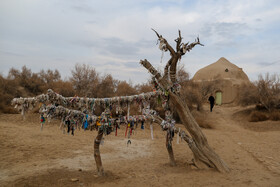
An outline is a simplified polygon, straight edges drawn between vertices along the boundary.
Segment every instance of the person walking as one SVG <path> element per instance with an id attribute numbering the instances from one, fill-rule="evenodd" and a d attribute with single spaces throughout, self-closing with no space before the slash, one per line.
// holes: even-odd
<path id="1" fill-rule="evenodd" d="M 208 99 L 208 100 L 210 103 L 210 112 L 212 112 L 214 106 L 215 100 L 215 98 L 211 95 Z"/>
<path id="2" fill-rule="evenodd" d="M 66 119 L 65 123 L 67 126 L 67 132 L 69 135 L 71 128 L 71 122 L 69 118 L 70 117 L 66 117 Z"/>
<path id="3" fill-rule="evenodd" d="M 141 129 L 144 130 L 144 123 L 145 121 L 143 117 L 141 119 Z"/>
<path id="4" fill-rule="evenodd" d="M 42 113 L 40 117 L 41 125 L 41 132 L 43 129 L 43 127 L 46 120 L 45 119 L 44 115 Z"/>

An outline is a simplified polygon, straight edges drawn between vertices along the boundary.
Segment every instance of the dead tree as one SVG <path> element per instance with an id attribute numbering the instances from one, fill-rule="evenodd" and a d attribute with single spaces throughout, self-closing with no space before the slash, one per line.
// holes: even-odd
<path id="1" fill-rule="evenodd" d="M 153 75 L 157 82 L 159 86 L 164 92 L 168 94 L 169 102 L 171 102 L 175 107 L 183 124 L 189 133 L 191 137 L 192 142 L 191 149 L 194 155 L 194 164 L 199 168 L 214 168 L 221 172 L 228 172 L 229 170 L 227 165 L 214 151 L 209 145 L 207 140 L 196 121 L 192 115 L 187 105 L 184 105 L 184 103 L 180 97 L 178 91 L 178 85 L 176 81 L 176 72 L 177 64 L 183 55 L 197 45 L 202 45 L 198 38 L 192 43 L 182 43 L 182 39 L 180 29 L 178 38 L 175 40 L 176 44 L 176 49 L 174 50 L 172 46 L 167 42 L 167 40 L 160 35 L 154 30 L 160 42 L 159 48 L 164 51 L 169 51 L 171 57 L 167 63 L 165 67 L 163 76 L 154 68 L 148 60 L 141 60 L 140 63 Z"/>

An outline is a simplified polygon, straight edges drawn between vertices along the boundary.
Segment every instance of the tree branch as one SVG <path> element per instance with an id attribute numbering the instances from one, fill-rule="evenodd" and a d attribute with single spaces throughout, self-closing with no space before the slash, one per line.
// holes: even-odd
<path id="1" fill-rule="evenodd" d="M 162 39 L 162 35 L 159 35 L 156 30 L 155 30 L 152 28 L 151 28 L 156 34 L 160 40 L 161 37 Z"/>
<path id="2" fill-rule="evenodd" d="M 169 68 L 169 72 L 170 80 L 174 83 L 176 82 L 177 64 L 179 59 L 187 52 L 188 52 L 194 47 L 197 45 L 199 45 L 204 46 L 204 45 L 200 43 L 199 38 L 198 36 L 194 43 L 188 44 L 190 43 L 185 44 L 181 43 L 182 39 L 180 29 L 179 31 L 179 37 L 175 40 L 177 43 L 177 50 L 176 55 L 172 56 L 171 59 L 173 61 L 169 61 L 168 65 L 170 66 L 168 67 L 165 67 L 165 71 Z"/>
<path id="3" fill-rule="evenodd" d="M 172 56 L 167 63 L 164 69 L 164 76 L 163 77 L 167 79 L 169 76 L 169 68 L 172 63 L 173 59 L 174 59 L 173 56 Z"/>
<path id="4" fill-rule="evenodd" d="M 171 56 L 175 56 L 176 52 L 175 54 L 175 51 L 169 44 L 166 40 L 165 38 L 164 41 L 168 50 L 170 51 Z"/>
<path id="5" fill-rule="evenodd" d="M 172 83 L 175 83 L 176 81 L 177 65 L 177 61 L 178 63 L 179 58 L 181 58 L 181 55 L 179 53 L 175 53 L 178 55 L 174 56 L 174 59 L 173 57 L 172 61 L 170 65 L 169 72 L 170 79 Z"/>
<path id="6" fill-rule="evenodd" d="M 181 32 L 182 31 L 178 30 L 179 36 L 175 41 L 177 43 L 176 48 L 177 52 L 181 51 L 180 50 L 181 42 L 183 38 L 181 36 Z"/>
<path id="7" fill-rule="evenodd" d="M 152 29 L 156 34 L 157 35 L 160 42 L 161 43 L 165 44 L 166 48 L 171 54 L 171 56 L 174 56 L 175 55 L 175 51 L 169 44 L 166 39 L 161 36 L 163 35 L 160 35 L 156 32 L 158 31 L 156 31 L 153 29 Z"/>
<path id="8" fill-rule="evenodd" d="M 204 45 L 200 43 L 199 37 L 198 36 L 194 43 L 189 44 L 189 42 L 183 45 L 180 50 L 183 56 L 186 52 L 188 52 L 197 45 L 199 45 L 204 46 Z"/>
<path id="9" fill-rule="evenodd" d="M 146 68 L 157 80 L 164 89 L 167 89 L 169 84 L 167 79 L 164 77 L 162 77 L 160 73 L 153 67 L 149 61 L 145 59 L 146 60 L 140 60 L 140 64 Z"/>
<path id="10" fill-rule="evenodd" d="M 145 60 L 140 60 L 140 64 L 146 68 L 153 76 L 156 76 L 154 77 L 158 80 L 162 78 L 161 74 L 154 68 L 148 60 L 144 59 Z"/>

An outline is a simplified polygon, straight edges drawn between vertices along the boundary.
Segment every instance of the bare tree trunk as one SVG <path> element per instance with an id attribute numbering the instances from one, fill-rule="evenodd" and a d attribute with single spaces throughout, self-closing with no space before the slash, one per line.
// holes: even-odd
<path id="1" fill-rule="evenodd" d="M 188 131 L 192 137 L 195 145 L 196 145 L 196 148 L 192 150 L 194 154 L 195 158 L 195 163 L 197 167 L 202 167 L 204 163 L 206 165 L 209 167 L 216 168 L 218 171 L 223 172 L 228 172 L 229 170 L 228 166 L 226 164 L 214 151 L 209 145 L 207 140 L 196 121 L 192 115 L 187 105 L 183 106 L 183 102 L 179 96 L 171 92 L 170 93 L 170 98 L 171 102 L 175 105 L 177 111 L 183 124 Z"/>
<path id="2" fill-rule="evenodd" d="M 169 158 L 171 166 L 175 166 L 176 164 L 173 151 L 172 145 L 172 141 L 168 131 L 167 130 L 166 142 L 166 146 L 169 156 Z"/>
<path id="3" fill-rule="evenodd" d="M 99 146 L 100 148 L 100 144 L 103 136 L 103 130 L 99 129 L 98 132 L 98 134 L 95 139 L 94 144 L 94 156 L 96 163 L 97 171 L 99 176 L 104 176 L 104 170 L 102 164 L 100 153 Z"/>

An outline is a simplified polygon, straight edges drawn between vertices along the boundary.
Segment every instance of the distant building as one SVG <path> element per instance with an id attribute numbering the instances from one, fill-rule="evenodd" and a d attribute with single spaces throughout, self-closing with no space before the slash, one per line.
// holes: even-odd
<path id="1" fill-rule="evenodd" d="M 238 95 L 238 90 L 240 86 L 240 85 L 250 83 L 248 76 L 244 73 L 242 69 L 230 62 L 226 59 L 223 57 L 218 60 L 218 61 L 207 66 L 197 71 L 192 80 L 196 83 L 202 84 L 203 83 L 213 83 L 214 87 L 214 88 L 211 94 L 215 97 L 215 101 L 218 105 L 231 103 L 234 102 Z"/>

